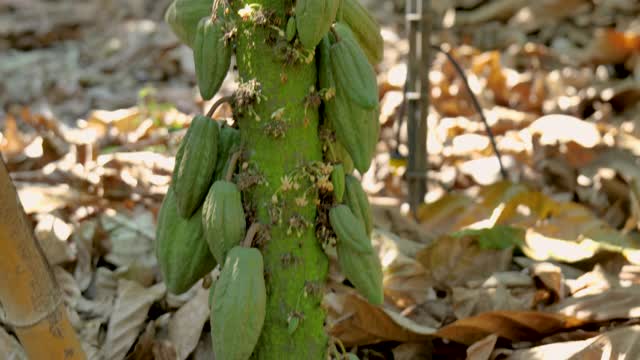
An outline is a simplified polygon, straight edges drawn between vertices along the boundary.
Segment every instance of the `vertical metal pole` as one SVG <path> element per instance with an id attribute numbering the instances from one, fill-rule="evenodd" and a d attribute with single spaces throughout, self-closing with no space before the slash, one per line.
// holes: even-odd
<path id="1" fill-rule="evenodd" d="M 407 124 L 409 148 L 409 158 L 406 176 L 409 189 L 409 203 L 414 217 L 418 208 L 423 202 L 427 189 L 426 185 L 427 173 L 427 120 L 429 105 L 429 72 L 431 59 L 430 54 L 430 31 L 431 27 L 430 14 L 430 0 L 408 0 L 406 8 L 406 18 L 408 30 L 409 48 L 407 71 L 407 89 L 405 95 L 408 119 Z"/>

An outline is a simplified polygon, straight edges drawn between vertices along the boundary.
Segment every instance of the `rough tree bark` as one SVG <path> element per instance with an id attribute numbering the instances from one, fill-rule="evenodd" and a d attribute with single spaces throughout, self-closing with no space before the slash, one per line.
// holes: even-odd
<path id="1" fill-rule="evenodd" d="M 239 20 L 237 32 L 237 63 L 242 87 L 255 80 L 261 89 L 261 100 L 251 105 L 252 111 L 239 110 L 238 120 L 243 142 L 246 147 L 240 177 L 251 175 L 262 180 L 244 195 L 255 211 L 255 218 L 263 224 L 269 224 L 268 235 L 262 244 L 268 298 L 265 325 L 253 357 L 260 359 L 326 359 L 327 338 L 323 324 L 325 315 L 321 308 L 322 290 L 328 272 L 328 261 L 319 244 L 314 231 L 316 212 L 317 191 L 307 175 L 322 161 L 322 151 L 318 132 L 319 118 L 317 107 L 307 106 L 306 97 L 316 84 L 317 76 L 315 61 L 288 63 L 274 51 L 273 30 L 268 24 L 282 24 L 286 19 L 286 10 L 292 8 L 293 0 L 262 0 L 236 1 L 232 3 L 235 12 L 251 3 L 257 13 L 251 18 Z M 283 192 L 283 185 L 289 179 L 296 184 L 293 189 Z M 267 25 L 257 23 L 261 16 L 265 16 Z"/>

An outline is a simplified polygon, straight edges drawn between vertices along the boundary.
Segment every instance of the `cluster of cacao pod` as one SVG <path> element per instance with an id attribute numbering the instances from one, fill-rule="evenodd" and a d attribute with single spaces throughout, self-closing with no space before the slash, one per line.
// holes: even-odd
<path id="1" fill-rule="evenodd" d="M 183 293 L 219 264 L 222 270 L 210 293 L 212 339 L 216 359 L 249 359 L 261 333 L 266 309 L 266 294 L 262 254 L 260 250 L 240 245 L 248 232 L 241 192 L 231 180 L 236 165 L 232 154 L 241 147 L 239 130 L 223 125 L 205 116 L 195 116 L 178 150 L 171 184 L 160 211 L 157 231 L 156 250 L 161 271 L 169 290 L 174 293 Z M 369 169 L 380 130 L 378 119 L 378 90 L 373 66 L 381 61 L 383 44 L 378 24 L 357 0 L 297 0 L 282 33 L 291 46 L 315 51 L 318 69 L 318 87 L 323 90 L 322 125 L 334 133 L 336 140 L 327 146 L 324 159 L 332 165 L 333 203 L 329 211 L 329 222 L 335 234 L 339 264 L 343 273 L 361 294 L 374 304 L 381 304 L 383 300 L 381 265 L 371 243 L 372 219 L 367 196 L 353 173 L 356 168 L 362 174 Z M 234 47 L 232 34 L 235 20 L 223 0 L 174 0 L 167 10 L 165 19 L 182 42 L 192 48 L 199 90 L 204 99 L 211 99 L 218 91 L 229 69 Z"/>
<path id="2" fill-rule="evenodd" d="M 264 322 L 266 303 L 266 291 L 263 272 L 263 259 L 259 250 L 241 246 L 246 234 L 246 223 L 240 190 L 229 180 L 235 169 L 235 153 L 240 147 L 240 138 L 238 130 L 219 123 L 206 116 L 197 115 L 192 121 L 178 149 L 172 181 L 159 213 L 156 243 L 156 253 L 162 275 L 169 290 L 177 294 L 185 292 L 213 270 L 218 263 L 222 267 L 220 277 L 210 291 L 212 336 L 216 358 L 227 359 L 248 359 L 257 343 Z M 240 331 L 244 337 L 237 336 Z"/>
<path id="3" fill-rule="evenodd" d="M 364 174 L 369 168 L 379 136 L 380 126 L 378 119 L 378 90 L 375 72 L 373 66 L 382 60 L 383 42 L 378 24 L 358 0 L 343 0 L 305 1 L 297 0 L 295 14 L 298 25 L 298 36 L 305 47 L 313 45 L 316 49 L 318 72 L 318 86 L 331 96 L 324 96 L 322 112 L 323 125 L 335 132 L 336 141 L 328 144 L 325 158 L 334 165 L 331 177 L 335 204 L 329 211 L 330 224 L 337 237 L 336 245 L 339 265 L 343 274 L 371 304 L 383 303 L 382 270 L 377 254 L 371 244 L 372 216 L 367 196 L 358 180 L 353 175 L 354 168 Z"/>

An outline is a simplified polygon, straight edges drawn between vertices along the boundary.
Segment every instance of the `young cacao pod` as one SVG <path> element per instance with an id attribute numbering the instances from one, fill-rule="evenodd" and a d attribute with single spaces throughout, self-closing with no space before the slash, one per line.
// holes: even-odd
<path id="1" fill-rule="evenodd" d="M 184 218 L 189 218 L 202 203 L 212 182 L 217 160 L 219 127 L 216 122 L 205 116 L 199 115 L 193 119 L 189 128 L 181 143 L 176 155 L 174 171 L 172 177 L 172 185 L 175 192 L 179 214 Z"/>
<path id="2" fill-rule="evenodd" d="M 380 27 L 378 23 L 364 6 L 357 0 L 342 0 L 341 13 L 341 21 L 344 21 L 350 28 L 368 60 L 373 66 L 381 62 L 383 58 L 384 42 L 380 32 Z"/>
<path id="3" fill-rule="evenodd" d="M 226 257 L 229 250 L 236 246 L 243 240 L 246 233 L 246 226 L 245 215 L 241 198 L 241 194 L 236 185 L 230 182 L 222 180 L 217 180 L 211 187 L 207 195 L 203 205 L 203 215 L 202 220 L 207 241 L 211 252 L 219 263 L 224 263 Z"/>
<path id="4" fill-rule="evenodd" d="M 310 50 L 314 49 L 329 30 L 335 19 L 340 0 L 296 0 L 295 13 L 298 37 L 305 48 Z"/>
<path id="5" fill-rule="evenodd" d="M 291 42 L 294 38 L 297 33 L 296 25 L 296 21 L 295 17 L 290 17 L 287 22 L 285 30 L 285 36 L 288 42 Z"/>
<path id="6" fill-rule="evenodd" d="M 331 180 L 333 187 L 333 194 L 335 199 L 337 203 L 341 203 L 342 201 L 345 190 L 345 175 L 344 168 L 342 164 L 335 164 L 333 168 L 331 175 Z"/>
<path id="7" fill-rule="evenodd" d="M 371 210 L 368 198 L 362 187 L 360 182 L 352 175 L 347 175 L 345 178 L 345 203 L 351 210 L 356 217 L 364 224 L 367 235 L 370 236 L 373 228 L 373 222 Z"/>
<path id="8" fill-rule="evenodd" d="M 346 96 L 361 107 L 367 110 L 372 110 L 378 108 L 378 92 L 377 81 L 375 72 L 348 26 L 339 22 L 335 24 L 335 30 L 338 35 L 336 42 L 331 45 L 330 54 L 331 68 L 336 88 L 336 96 Z"/>
<path id="9" fill-rule="evenodd" d="M 172 30 L 181 41 L 188 46 L 192 47 L 195 37 L 198 24 L 202 18 L 210 16 L 214 0 L 175 0 L 167 9 L 165 13 L 165 20 L 169 25 Z"/>
<path id="10" fill-rule="evenodd" d="M 231 155 L 240 148 L 240 134 L 238 130 L 234 128 L 226 126 L 223 126 L 220 131 L 218 154 L 218 158 L 214 175 L 214 180 L 223 180 L 226 175 L 228 167 L 228 162 Z"/>
<path id="11" fill-rule="evenodd" d="M 344 276 L 355 286 L 356 290 L 368 300 L 371 304 L 378 305 L 382 304 L 384 299 L 382 279 L 383 279 L 382 268 L 378 257 L 375 251 L 364 253 L 357 252 L 352 247 L 345 243 L 338 241 L 337 246 L 338 262 Z"/>
<path id="12" fill-rule="evenodd" d="M 179 216 L 174 192 L 171 187 L 165 197 L 159 213 L 156 234 L 155 250 L 161 272 L 167 287 L 170 292 L 177 294 L 183 293 L 189 289 L 201 278 L 214 269 L 217 263 L 209 250 L 204 234 L 201 218 L 201 208 L 187 220 Z"/>
<path id="13" fill-rule="evenodd" d="M 360 253 L 370 253 L 374 251 L 369 237 L 366 232 L 364 223 L 354 215 L 350 208 L 345 205 L 338 205 L 330 209 L 329 215 L 330 223 L 337 236 L 338 243 L 341 243 L 349 247 L 354 251 Z"/>
<path id="14" fill-rule="evenodd" d="M 214 19 L 209 17 L 201 19 L 198 25 L 193 47 L 193 51 L 197 82 L 202 98 L 207 100 L 211 99 L 220 88 L 226 76 L 230 66 L 232 53 L 232 46 L 225 41 L 225 23 L 223 17 L 220 16 Z"/>
<path id="15" fill-rule="evenodd" d="M 214 355 L 214 359 L 235 360 L 246 360 L 250 358 L 260 336 L 264 322 L 266 311 L 266 289 L 263 272 L 263 259 L 259 250 L 251 248 L 234 247 L 229 253 L 219 278 L 211 290 L 212 294 L 210 298 L 211 306 L 210 324 Z"/>
<path id="16" fill-rule="evenodd" d="M 344 168 L 345 174 L 349 174 L 353 173 L 354 169 L 354 163 L 349 153 L 346 149 L 341 142 L 337 141 L 334 143 L 333 150 L 335 159 L 334 161 L 342 164 Z"/>

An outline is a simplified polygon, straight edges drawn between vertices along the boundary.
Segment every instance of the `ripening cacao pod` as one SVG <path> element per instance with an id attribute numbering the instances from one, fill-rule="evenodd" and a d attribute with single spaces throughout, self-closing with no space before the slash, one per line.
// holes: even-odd
<path id="1" fill-rule="evenodd" d="M 341 203 L 344 195 L 345 189 L 345 175 L 344 168 L 342 164 L 335 164 L 333 168 L 331 175 L 331 180 L 333 187 L 333 194 L 335 199 L 337 203 Z"/>
<path id="2" fill-rule="evenodd" d="M 198 24 L 201 19 L 211 15 L 213 0 L 175 0 L 167 9 L 165 13 L 165 20 L 169 25 L 172 30 L 181 41 L 188 46 L 192 47 L 195 37 Z"/>
<path id="3" fill-rule="evenodd" d="M 295 13 L 298 37 L 305 48 L 311 50 L 315 48 L 323 37 L 326 35 L 335 19 L 340 0 L 296 0 Z"/>
<path id="4" fill-rule="evenodd" d="M 335 24 L 335 30 L 338 35 L 336 42 L 331 45 L 330 54 L 331 68 L 336 88 L 336 96 L 346 96 L 361 107 L 367 110 L 372 110 L 378 108 L 378 92 L 377 81 L 375 72 L 348 26 L 339 22 Z"/>
<path id="5" fill-rule="evenodd" d="M 212 182 L 217 160 L 219 127 L 216 122 L 205 116 L 199 115 L 193 119 L 189 128 L 181 143 L 176 155 L 174 171 L 172 177 L 172 182 L 175 192 L 179 214 L 184 218 L 189 218 L 202 203 Z"/>
<path id="6" fill-rule="evenodd" d="M 210 252 L 204 234 L 201 218 L 201 208 L 187 220 L 179 216 L 174 192 L 171 187 L 165 197 L 159 212 L 155 246 L 156 254 L 161 272 L 168 289 L 171 293 L 179 294 L 188 290 L 201 278 L 211 271 L 218 264 Z"/>
<path id="7" fill-rule="evenodd" d="M 211 187 L 207 195 L 203 205 L 203 215 L 202 220 L 207 241 L 211 252 L 219 263 L 223 264 L 229 250 L 236 246 L 244 239 L 246 232 L 246 226 L 245 215 L 241 198 L 241 194 L 236 185 L 230 182 L 222 180 L 217 180 Z"/>
<path id="8" fill-rule="evenodd" d="M 366 232 L 370 237 L 373 227 L 373 223 L 372 214 L 368 198 L 362 187 L 360 182 L 352 175 L 347 175 L 345 178 L 345 203 L 351 210 L 356 217 L 361 220 L 365 227 Z"/>
<path id="9" fill-rule="evenodd" d="M 244 360 L 249 359 L 256 345 L 261 333 L 266 312 L 266 290 L 263 272 L 263 259 L 259 250 L 252 248 L 234 247 L 229 253 L 219 278 L 211 290 L 212 294 L 210 298 L 211 306 L 210 325 L 215 359 L 234 360 Z"/>
<path id="10" fill-rule="evenodd" d="M 368 60 L 373 66 L 381 62 L 383 58 L 384 42 L 380 32 L 380 27 L 378 23 L 364 6 L 357 0 L 342 0 L 341 13 L 341 20 L 349 26 Z"/>
<path id="11" fill-rule="evenodd" d="M 193 47 L 194 60 L 198 86 L 199 87 L 202 98 L 208 100 L 212 98 L 219 89 L 223 82 L 226 76 L 230 66 L 232 53 L 232 46 L 225 41 L 225 23 L 223 17 L 220 16 L 214 19 L 210 17 L 201 19 L 198 25 Z"/>
<path id="12" fill-rule="evenodd" d="M 372 251 L 367 253 L 358 252 L 346 243 L 338 241 L 337 246 L 338 263 L 344 276 L 355 286 L 356 290 L 368 300 L 371 304 L 378 305 L 382 304 L 384 299 L 382 279 L 383 279 L 382 267 L 376 252 Z"/>
<path id="13" fill-rule="evenodd" d="M 369 253 L 374 251 L 369 236 L 366 232 L 364 224 L 361 220 L 356 217 L 348 206 L 344 205 L 338 205 L 330 209 L 329 214 L 330 223 L 337 236 L 338 243 L 341 243 L 349 247 L 354 251 L 360 253 Z"/>
<path id="14" fill-rule="evenodd" d="M 220 130 L 219 144 L 218 149 L 218 158 L 214 175 L 214 180 L 223 180 L 226 175 L 228 167 L 228 162 L 231 155 L 240 148 L 240 135 L 239 130 L 224 125 Z"/>

